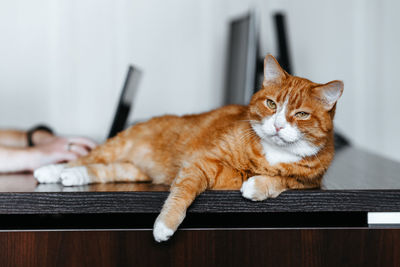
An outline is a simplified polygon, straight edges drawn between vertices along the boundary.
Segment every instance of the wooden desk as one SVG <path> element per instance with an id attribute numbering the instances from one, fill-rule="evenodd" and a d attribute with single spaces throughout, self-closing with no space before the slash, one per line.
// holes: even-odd
<path id="1" fill-rule="evenodd" d="M 168 187 L 148 184 L 101 184 L 77 187 L 63 187 L 58 184 L 43 184 L 37 185 L 31 174 L 0 176 L 0 266 L 142 266 L 246 266 L 368 266 L 400 266 L 400 225 L 368 225 L 368 212 L 400 212 L 400 164 L 353 148 L 345 148 L 337 153 L 334 161 L 324 179 L 322 188 L 317 190 L 287 191 L 277 198 L 259 202 L 252 202 L 242 198 L 238 191 L 208 191 L 200 195 L 189 209 L 185 222 L 170 241 L 160 244 L 153 241 L 151 230 L 154 221 L 168 193 Z"/>

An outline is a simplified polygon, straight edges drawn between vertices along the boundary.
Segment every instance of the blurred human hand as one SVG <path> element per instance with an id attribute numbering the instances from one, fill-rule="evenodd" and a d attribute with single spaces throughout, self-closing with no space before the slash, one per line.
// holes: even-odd
<path id="1" fill-rule="evenodd" d="M 54 134 L 44 130 L 36 130 L 32 135 L 32 143 L 36 146 L 45 144 L 50 142 L 56 137 Z"/>
<path id="2" fill-rule="evenodd" d="M 33 161 L 32 171 L 33 170 L 41 166 L 55 163 L 66 162 L 74 160 L 81 156 L 85 156 L 93 149 L 98 145 L 91 140 L 86 138 L 80 137 L 68 138 L 51 135 L 41 140 L 40 144 L 36 144 L 32 149 L 35 153 L 37 159 Z"/>

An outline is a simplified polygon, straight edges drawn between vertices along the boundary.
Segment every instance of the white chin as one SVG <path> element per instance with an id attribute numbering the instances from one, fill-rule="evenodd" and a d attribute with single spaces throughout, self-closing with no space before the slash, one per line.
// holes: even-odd
<path id="1" fill-rule="evenodd" d="M 272 142 L 280 146 L 283 146 L 287 144 L 283 139 L 278 136 L 273 136 L 270 138 L 272 141 Z"/>

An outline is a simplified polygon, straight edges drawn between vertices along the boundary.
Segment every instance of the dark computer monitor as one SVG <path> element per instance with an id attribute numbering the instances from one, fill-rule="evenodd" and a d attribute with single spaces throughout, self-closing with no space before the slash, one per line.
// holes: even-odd
<path id="1" fill-rule="evenodd" d="M 137 91 L 139 83 L 141 76 L 141 71 L 137 68 L 133 66 L 129 66 L 123 88 L 121 93 L 113 121 L 108 137 L 109 138 L 114 137 L 117 133 L 121 131 L 125 128 L 128 117 L 133 104 L 133 100 Z"/>
<path id="2" fill-rule="evenodd" d="M 229 27 L 229 33 L 227 61 L 225 89 L 225 104 L 238 104 L 247 105 L 251 97 L 261 86 L 263 78 L 263 58 L 267 54 L 259 53 L 259 43 L 255 11 L 251 10 L 245 15 L 231 20 Z M 277 13 L 273 16 L 276 33 L 276 38 L 278 54 L 275 56 L 280 64 L 288 73 L 292 73 L 291 62 L 288 40 L 286 33 L 285 16 L 283 13 Z"/>
<path id="3" fill-rule="evenodd" d="M 274 19 L 276 33 L 277 45 L 278 54 L 277 59 L 279 63 L 284 70 L 290 74 L 292 74 L 292 69 L 291 60 L 288 41 L 286 23 L 285 15 L 282 13 L 275 13 L 273 17 Z"/>
<path id="4" fill-rule="evenodd" d="M 241 17 L 233 19 L 230 23 L 229 28 L 228 50 L 227 59 L 226 87 L 225 102 L 227 104 L 236 104 L 247 105 L 254 91 L 254 86 L 256 86 L 256 78 L 258 54 L 257 52 L 258 46 L 258 42 L 256 26 L 256 20 L 254 12 L 250 11 L 249 13 Z"/>

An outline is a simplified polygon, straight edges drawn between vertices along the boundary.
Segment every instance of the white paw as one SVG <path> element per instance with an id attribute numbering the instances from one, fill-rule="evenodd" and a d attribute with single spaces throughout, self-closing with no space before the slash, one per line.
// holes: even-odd
<path id="1" fill-rule="evenodd" d="M 90 178 L 87 171 L 86 167 L 82 166 L 78 167 L 66 168 L 61 172 L 61 181 L 64 186 L 72 186 L 85 185 L 90 183 Z"/>
<path id="2" fill-rule="evenodd" d="M 286 189 L 282 188 L 277 189 L 276 181 L 272 178 L 261 176 L 252 176 L 247 181 L 243 182 L 241 189 L 242 195 L 245 198 L 255 201 L 260 201 L 264 200 L 268 198 L 275 198 L 281 194 Z"/>
<path id="3" fill-rule="evenodd" d="M 158 242 L 166 241 L 167 240 L 173 235 L 174 231 L 166 226 L 162 221 L 156 220 L 154 227 L 153 232 L 154 239 Z"/>
<path id="4" fill-rule="evenodd" d="M 51 164 L 53 165 L 49 165 L 41 167 L 35 170 L 33 175 L 37 180 L 40 183 L 56 183 L 60 181 L 60 175 L 62 171 L 65 167 L 65 164 Z"/>
<path id="5" fill-rule="evenodd" d="M 254 201 L 259 200 L 255 198 L 257 190 L 256 191 L 255 184 L 255 179 L 253 178 L 249 178 L 247 181 L 243 182 L 242 186 L 240 190 L 242 194 L 243 197 Z"/>

